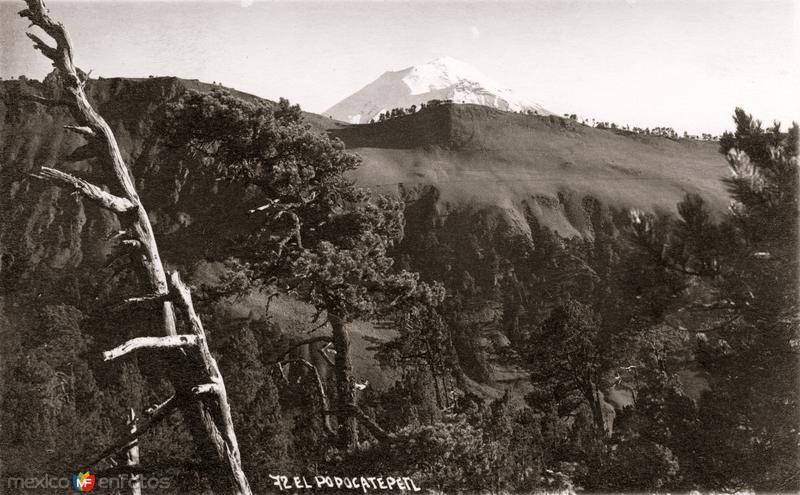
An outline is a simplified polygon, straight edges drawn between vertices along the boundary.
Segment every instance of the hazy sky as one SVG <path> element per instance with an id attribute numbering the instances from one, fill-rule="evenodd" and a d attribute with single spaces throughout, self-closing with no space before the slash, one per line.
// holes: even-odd
<path id="1" fill-rule="evenodd" d="M 447 55 L 465 61 L 510 88 L 558 113 L 571 113 L 638 126 L 669 125 L 681 131 L 718 133 L 731 127 L 730 115 L 738 104 L 766 122 L 800 120 L 800 5 L 791 1 L 657 1 L 649 0 L 482 2 L 220 2 L 72 2 L 48 1 L 52 14 L 63 22 L 73 36 L 79 66 L 98 77 L 168 75 L 214 81 L 271 99 L 283 96 L 311 111 L 321 112 L 389 70 L 397 70 Z M 23 74 L 40 79 L 50 67 L 24 36 L 26 24 L 14 14 L 24 2 L 1 1 L 0 6 L 0 76 L 7 78 Z"/>

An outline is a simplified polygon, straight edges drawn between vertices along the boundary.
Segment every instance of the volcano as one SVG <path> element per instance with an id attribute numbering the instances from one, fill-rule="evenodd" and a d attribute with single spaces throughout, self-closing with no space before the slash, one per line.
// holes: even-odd
<path id="1" fill-rule="evenodd" d="M 418 106 L 431 100 L 439 100 L 481 105 L 507 111 L 549 115 L 553 114 L 539 104 L 519 96 L 512 91 L 468 64 L 450 57 L 443 57 L 430 62 L 397 71 L 386 72 L 377 79 L 360 90 L 328 109 L 325 113 L 335 119 L 355 124 L 368 123 L 383 113 L 395 108 L 408 108 L 413 105 Z"/>

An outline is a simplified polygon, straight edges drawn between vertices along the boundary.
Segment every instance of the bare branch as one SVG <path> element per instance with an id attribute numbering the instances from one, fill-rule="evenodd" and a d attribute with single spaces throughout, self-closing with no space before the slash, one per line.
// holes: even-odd
<path id="1" fill-rule="evenodd" d="M 263 211 L 272 207 L 276 205 L 278 202 L 277 200 L 267 199 L 268 203 L 265 204 L 261 206 L 248 210 L 248 214 L 253 214 L 257 212 Z"/>
<path id="2" fill-rule="evenodd" d="M 150 418 L 158 416 L 163 414 L 163 410 L 171 405 L 173 400 L 175 400 L 175 396 L 173 395 L 163 402 L 159 404 L 154 405 L 145 409 L 145 415 Z"/>
<path id="3" fill-rule="evenodd" d="M 59 99 L 52 99 L 37 95 L 27 94 L 23 94 L 19 96 L 23 100 L 31 101 L 46 106 L 50 107 L 59 106 L 72 106 L 72 102 L 67 100 Z"/>
<path id="4" fill-rule="evenodd" d="M 278 369 L 279 372 L 281 376 L 281 380 L 286 384 L 288 385 L 288 378 L 286 372 L 286 370 L 283 364 L 283 363 L 280 362 L 275 365 Z"/>
<path id="5" fill-rule="evenodd" d="M 120 240 L 120 244 L 130 249 L 137 250 L 141 248 L 142 248 L 142 244 L 140 241 L 133 239 L 125 239 L 121 241 Z"/>
<path id="6" fill-rule="evenodd" d="M 311 329 L 306 332 L 309 333 L 313 333 L 320 329 L 325 327 L 329 322 L 327 319 L 325 319 L 317 325 Z"/>
<path id="7" fill-rule="evenodd" d="M 172 396 L 157 407 L 151 416 L 139 426 L 136 431 L 127 435 L 120 441 L 105 450 L 91 461 L 86 467 L 91 467 L 106 458 L 128 447 L 145 432 L 165 418 L 178 407 L 179 401 L 176 396 Z"/>
<path id="8" fill-rule="evenodd" d="M 59 74 L 64 91 L 65 102 L 69 105 L 72 115 L 79 127 L 89 128 L 102 142 L 99 148 L 103 150 L 104 157 L 108 159 L 125 197 L 133 203 L 139 202 L 134 183 L 127 167 L 122 158 L 118 144 L 110 128 L 103 118 L 93 109 L 85 94 L 82 81 L 74 64 L 71 41 L 66 30 L 62 24 L 51 19 L 45 6 L 43 0 L 26 0 L 28 8 L 19 12 L 20 16 L 30 19 L 32 25 L 40 28 L 57 42 L 55 48 L 46 45 L 44 52 L 52 61 Z M 47 99 L 36 98 L 40 103 L 51 104 Z"/>
<path id="9" fill-rule="evenodd" d="M 154 294 L 138 297 L 134 297 L 126 299 L 122 302 L 108 308 L 108 311 L 113 312 L 117 312 L 131 307 L 135 305 L 159 305 L 170 300 L 170 294 Z"/>
<path id="10" fill-rule="evenodd" d="M 36 178 L 41 179 L 62 187 L 67 187 L 77 191 L 87 198 L 98 203 L 103 207 L 119 214 L 123 214 L 132 210 L 135 206 L 130 200 L 110 194 L 97 186 L 67 173 L 47 167 L 43 167 L 36 173 L 31 175 Z"/>
<path id="11" fill-rule="evenodd" d="M 710 311 L 725 310 L 738 309 L 735 303 L 732 301 L 724 299 L 724 300 L 717 301 L 710 303 L 696 303 L 686 307 L 685 309 L 691 311 Z"/>
<path id="12" fill-rule="evenodd" d="M 95 132 L 89 127 L 85 126 L 81 126 L 65 125 L 64 129 L 71 131 L 84 136 L 88 138 L 95 138 L 96 136 Z"/>
<path id="13" fill-rule="evenodd" d="M 357 405 L 353 405 L 350 409 L 350 413 L 367 428 L 367 429 L 378 441 L 388 441 L 396 439 L 396 435 L 392 433 L 388 432 L 379 425 L 361 409 Z"/>
<path id="14" fill-rule="evenodd" d="M 54 66 L 61 71 L 68 73 L 75 73 L 72 54 L 72 46 L 67 33 L 62 24 L 54 21 L 49 17 L 48 12 L 42 0 L 25 0 L 28 8 L 19 12 L 20 17 L 26 17 L 31 21 L 32 25 L 39 27 L 56 41 L 56 48 L 50 47 L 34 36 L 29 36 L 36 44 L 36 48 L 41 50 L 45 56 L 52 60 Z M 40 43 L 47 49 L 42 50 Z"/>
<path id="15" fill-rule="evenodd" d="M 50 46 L 37 36 L 31 33 L 26 33 L 29 39 L 31 39 L 34 43 L 34 48 L 40 50 L 48 59 L 55 60 L 58 56 L 58 50 Z"/>
<path id="16" fill-rule="evenodd" d="M 196 395 L 212 394 L 216 395 L 220 395 L 220 388 L 218 384 L 214 383 L 206 383 L 193 387 L 192 392 Z"/>
<path id="17" fill-rule="evenodd" d="M 104 361 L 113 360 L 136 350 L 147 349 L 174 349 L 196 347 L 199 341 L 199 337 L 195 335 L 174 335 L 176 336 L 154 337 L 140 337 L 132 339 L 109 351 L 103 352 Z"/>
<path id="18" fill-rule="evenodd" d="M 89 81 L 91 74 L 93 71 L 91 68 L 86 74 L 81 77 L 80 84 L 80 88 L 84 88 L 87 82 Z"/>
<path id="19" fill-rule="evenodd" d="M 123 229 L 124 230 L 119 230 L 109 233 L 106 239 L 110 241 L 121 237 L 127 235 L 127 231 Z"/>
<path id="20" fill-rule="evenodd" d="M 138 440 L 134 440 L 128 450 L 124 452 L 125 464 L 129 466 L 135 466 L 139 464 L 140 454 Z M 142 476 L 135 474 L 130 477 L 130 491 L 131 495 L 141 495 L 141 486 Z M 126 423 L 129 428 L 129 434 L 135 434 L 138 429 L 136 414 L 134 409 L 130 408 Z"/>
<path id="21" fill-rule="evenodd" d="M 299 359 L 291 359 L 277 363 L 280 368 L 283 375 L 283 370 L 282 365 L 295 363 L 303 366 L 307 369 L 311 371 L 314 376 L 317 392 L 319 396 L 324 427 L 326 432 L 329 436 L 334 437 L 335 433 L 330 421 L 330 416 L 326 413 L 329 409 L 329 401 L 324 386 L 323 382 L 316 367 L 311 363 L 306 360 L 297 358 Z"/>
<path id="22" fill-rule="evenodd" d="M 332 342 L 332 338 L 329 336 L 319 336 L 310 338 L 299 341 L 292 344 L 280 355 L 281 360 L 282 359 L 295 349 L 304 345 L 308 345 L 319 342 L 325 342 L 329 343 Z"/>
<path id="23" fill-rule="evenodd" d="M 331 346 L 327 345 L 326 346 L 318 350 L 319 353 L 329 365 L 333 368 L 335 368 L 335 364 L 334 363 L 327 354 L 327 349 Z"/>
<path id="24" fill-rule="evenodd" d="M 584 260 L 573 254 L 567 252 L 567 257 L 572 260 L 576 262 L 594 279 L 599 280 L 600 278 L 596 271 Z"/>

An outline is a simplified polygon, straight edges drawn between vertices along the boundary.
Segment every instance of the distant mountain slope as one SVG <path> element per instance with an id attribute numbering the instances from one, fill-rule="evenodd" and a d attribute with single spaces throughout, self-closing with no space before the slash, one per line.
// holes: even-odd
<path id="1" fill-rule="evenodd" d="M 428 63 L 392 72 L 386 72 L 376 80 L 332 107 L 324 113 L 338 120 L 353 123 L 367 123 L 380 114 L 395 108 L 406 108 L 433 100 L 451 100 L 457 103 L 472 103 L 510 111 L 534 111 L 544 115 L 552 114 L 540 105 L 520 97 L 494 80 L 465 63 L 449 57 L 443 57 Z"/>
<path id="2" fill-rule="evenodd" d="M 531 214 L 539 223 L 567 235 L 590 235 L 582 202 L 590 196 L 615 209 L 639 208 L 675 211 L 675 205 L 688 192 L 701 193 L 718 213 L 727 207 L 727 194 L 720 179 L 727 174 L 727 164 L 717 150 L 718 143 L 635 135 L 588 127 L 568 119 L 515 114 L 481 106 L 449 104 L 369 125 L 342 126 L 329 132 L 363 157 L 364 164 L 355 174 L 362 184 L 392 190 L 422 186 L 436 187 L 439 194 L 438 205 L 445 212 L 460 208 L 499 207 L 514 223 Z"/>
<path id="3" fill-rule="evenodd" d="M 507 223 L 525 232 L 529 218 L 564 235 L 591 235 L 584 202 L 591 197 L 614 209 L 636 208 L 673 210 L 686 191 L 702 193 L 717 213 L 725 210 L 728 196 L 720 180 L 728 171 L 715 143 L 628 135 L 588 127 L 555 116 L 543 117 L 515 114 L 481 106 L 448 104 L 371 125 L 349 125 L 308 112 L 304 116 L 313 129 L 341 138 L 348 148 L 363 156 L 363 165 L 353 176 L 363 185 L 389 191 L 401 191 L 411 203 L 433 189 L 436 199 L 430 206 L 442 218 L 456 211 L 479 211 L 503 217 Z M 58 166 L 65 155 L 81 143 L 81 139 L 61 128 L 71 120 L 63 109 L 47 109 L 20 100 L 19 93 L 48 93 L 49 82 L 3 81 L 0 85 L 0 212 L 4 221 L 0 225 L 0 246 L 16 258 L 61 267 L 80 263 L 95 239 L 64 236 L 62 247 L 52 245 L 45 231 L 29 221 L 30 209 L 45 222 L 61 196 L 43 199 L 50 191 L 26 175 L 40 166 Z M 207 91 L 217 87 L 203 82 L 166 77 L 136 80 L 116 78 L 90 81 L 87 93 L 116 131 L 123 153 L 142 182 L 144 173 L 154 174 L 169 163 L 153 163 L 149 156 L 156 151 L 147 134 L 160 107 L 189 89 Z M 238 191 L 218 192 L 197 204 L 160 196 L 171 188 L 149 178 L 143 192 L 155 215 L 159 215 L 157 231 L 170 233 L 161 241 L 164 247 L 180 251 L 218 245 L 223 231 L 237 230 L 249 221 L 244 213 L 235 217 L 229 208 L 212 209 L 210 199 L 218 197 L 221 204 L 241 196 Z M 93 163 L 81 162 L 68 166 L 71 170 L 90 175 L 97 172 Z M 90 224 L 95 228 L 108 223 L 106 218 Z M 258 98 L 244 93 L 235 93 L 245 98 Z M 195 220 L 186 222 L 187 214 Z"/>
<path id="4" fill-rule="evenodd" d="M 372 125 L 350 125 L 310 113 L 303 114 L 312 129 L 341 138 L 349 149 L 363 156 L 363 164 L 353 177 L 365 186 L 401 194 L 408 200 L 406 237 L 414 240 L 439 227 L 455 245 L 466 244 L 470 236 L 494 227 L 512 234 L 525 233 L 535 223 L 567 235 L 592 235 L 586 199 L 595 197 L 608 207 L 622 210 L 630 207 L 673 209 L 685 191 L 702 193 L 718 213 L 724 210 L 728 198 L 719 179 L 727 173 L 725 160 L 717 153 L 715 143 L 632 136 L 586 127 L 562 118 L 519 115 L 479 105 L 444 105 Z M 72 194 L 29 177 L 40 166 L 58 167 L 103 183 L 104 167 L 93 160 L 66 164 L 63 159 L 84 141 L 62 127 L 74 122 L 64 109 L 43 107 L 18 98 L 21 93 L 50 94 L 48 82 L 2 81 L 0 87 L 0 285 L 13 294 L 22 284 L 32 284 L 44 300 L 74 285 L 88 302 L 107 289 L 95 281 L 104 271 L 114 247 L 107 235 L 120 227 L 113 215 L 83 202 Z M 149 210 L 163 256 L 170 266 L 198 267 L 210 259 L 222 259 L 232 237 L 251 228 L 256 219 L 246 214 L 248 195 L 237 186 L 218 183 L 208 188 L 191 173 L 178 188 L 174 182 L 178 160 L 163 157 L 152 128 L 165 104 L 192 88 L 205 92 L 219 86 L 167 77 L 136 80 L 116 78 L 88 82 L 89 97 L 114 130 L 125 158 L 131 164 L 142 197 Z M 392 383 L 391 374 L 377 367 L 364 337 L 389 338 L 391 334 L 361 322 L 355 327 L 356 373 L 382 386 Z M 290 300 L 280 307 L 281 327 L 288 333 L 304 334 L 310 325 L 302 306 Z M 506 387 L 522 387 L 526 381 L 511 382 L 513 371 L 499 368 L 496 384 L 475 386 L 476 393 L 499 396 Z M 260 315 L 266 305 L 264 294 L 253 296 L 239 313 Z M 233 91 L 247 100 L 258 97 Z M 0 297 L 0 323 L 3 317 L 3 301 Z"/>

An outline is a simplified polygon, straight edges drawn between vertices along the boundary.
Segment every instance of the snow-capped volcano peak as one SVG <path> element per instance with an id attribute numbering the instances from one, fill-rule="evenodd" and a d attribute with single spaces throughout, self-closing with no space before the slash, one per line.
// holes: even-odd
<path id="1" fill-rule="evenodd" d="M 422 94 L 432 91 L 444 89 L 464 81 L 483 82 L 496 87 L 499 85 L 470 65 L 450 57 L 442 57 L 428 63 L 410 68 L 402 80 L 411 90 L 411 94 Z"/>
<path id="2" fill-rule="evenodd" d="M 373 82 L 329 109 L 326 113 L 336 119 L 354 123 L 366 123 L 380 114 L 395 108 L 407 108 L 413 105 L 417 106 L 430 100 L 451 100 L 456 103 L 469 103 L 483 105 L 509 111 L 535 111 L 541 114 L 552 114 L 540 105 L 517 96 L 510 90 L 466 63 L 450 57 L 442 57 L 430 62 L 393 72 L 386 72 Z"/>

